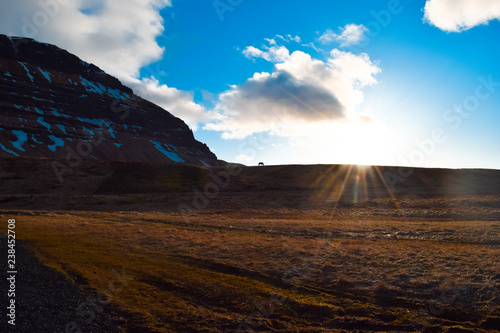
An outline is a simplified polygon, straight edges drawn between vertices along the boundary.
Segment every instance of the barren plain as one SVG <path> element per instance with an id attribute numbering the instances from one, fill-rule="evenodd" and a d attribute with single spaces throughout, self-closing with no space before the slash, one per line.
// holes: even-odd
<path id="1" fill-rule="evenodd" d="M 19 240 L 46 265 L 90 295 L 95 306 L 87 304 L 54 330 L 65 331 L 69 322 L 83 332 L 95 330 L 96 315 L 107 312 L 117 332 L 480 332 L 498 332 L 500 325 L 500 247 L 500 172 L 491 170 L 453 170 L 411 169 L 351 166 L 291 166 L 249 167 L 233 166 L 212 168 L 109 164 L 83 165 L 64 183 L 55 182 L 50 172 L 50 162 L 13 164 L 3 161 L 2 172 L 5 190 L 0 202 L 2 220 L 15 217 Z M 28 185 L 32 187 L 30 193 L 21 189 Z"/>

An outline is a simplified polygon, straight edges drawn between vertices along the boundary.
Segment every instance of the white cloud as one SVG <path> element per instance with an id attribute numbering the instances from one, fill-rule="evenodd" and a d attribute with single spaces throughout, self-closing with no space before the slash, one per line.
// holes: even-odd
<path id="1" fill-rule="evenodd" d="M 284 40 L 287 40 L 291 42 L 301 43 L 299 42 L 301 42 L 301 38 L 298 36 L 296 35 L 294 38 L 292 35 L 288 34 L 286 39 Z"/>
<path id="2" fill-rule="evenodd" d="M 257 48 L 253 46 L 247 46 L 243 52 L 243 54 L 248 58 L 259 58 L 263 57 L 264 53 L 264 52 Z"/>
<path id="3" fill-rule="evenodd" d="M 343 79 L 345 84 L 357 88 L 361 88 L 365 86 L 372 85 L 377 82 L 374 76 L 382 70 L 376 65 L 378 64 L 372 62 L 366 53 L 361 53 L 359 56 L 349 52 L 344 52 L 334 48 L 330 53 L 330 58 L 328 59 L 328 63 L 337 70 L 338 75 Z"/>
<path id="4" fill-rule="evenodd" d="M 324 44 L 328 44 L 334 42 L 339 42 L 341 47 L 343 47 L 357 44 L 363 40 L 365 32 L 369 31 L 364 25 L 348 24 L 341 28 L 341 34 L 339 35 L 330 29 L 328 29 L 319 37 L 319 41 Z"/>
<path id="5" fill-rule="evenodd" d="M 332 42 L 336 41 L 337 37 L 338 37 L 336 33 L 332 32 L 334 31 L 330 29 L 328 29 L 319 37 L 319 41 L 324 44 L 332 43 Z"/>
<path id="6" fill-rule="evenodd" d="M 281 39 L 286 42 L 294 42 L 299 43 L 301 42 L 301 38 L 300 37 L 296 35 L 295 37 L 290 34 L 285 35 L 287 36 L 280 35 L 276 35 L 275 38 L 277 38 Z"/>
<path id="7" fill-rule="evenodd" d="M 253 46 L 248 46 L 243 50 L 243 54 L 249 59 L 258 58 L 262 58 L 273 63 L 278 62 L 283 62 L 290 56 L 289 51 L 285 46 L 279 46 L 277 40 L 280 40 L 286 43 L 293 42 L 300 43 L 302 39 L 298 36 L 293 37 L 291 34 L 285 36 L 277 34 L 274 38 L 263 38 L 268 43 L 261 46 L 267 51 L 263 51 Z"/>
<path id="8" fill-rule="evenodd" d="M 269 44 L 270 45 L 277 45 L 276 40 L 272 38 L 265 38 L 265 39 Z"/>
<path id="9" fill-rule="evenodd" d="M 500 0 L 428 0 L 425 5 L 424 12 L 424 20 L 444 31 L 451 32 L 459 32 L 464 31 L 476 26 L 486 24 L 490 21 L 496 19 L 500 19 Z"/>
<path id="10" fill-rule="evenodd" d="M 381 69 L 365 54 L 358 55 L 333 49 L 327 61 L 315 59 L 305 52 L 295 51 L 290 55 L 289 50 L 283 47 L 273 48 L 264 51 L 253 48 L 244 50 L 245 55 L 251 54 L 267 60 L 275 64 L 273 72 L 256 73 L 243 84 L 235 86 L 220 95 L 216 109 L 221 115 L 220 121 L 207 124 L 206 129 L 223 132 L 223 138 L 243 138 L 256 132 L 269 131 L 277 135 L 289 136 L 288 130 L 294 126 L 299 126 L 305 122 L 315 123 L 347 120 L 354 109 L 363 99 L 362 87 L 377 83 L 374 77 Z"/>
<path id="11" fill-rule="evenodd" d="M 182 115 L 182 120 L 186 122 L 193 130 L 197 130 L 199 123 L 204 123 L 218 118 L 216 113 L 205 110 L 205 108 L 193 101 L 193 94 L 170 87 L 164 84 L 160 84 L 158 80 L 153 77 L 152 78 L 134 79 L 124 82 L 129 86 L 140 96 L 164 108 L 174 115 Z"/>
<path id="12" fill-rule="evenodd" d="M 289 51 L 286 47 L 282 46 L 273 46 L 269 48 L 265 52 L 252 46 L 248 46 L 242 53 L 248 58 L 262 58 L 273 63 L 278 62 L 283 62 L 290 57 Z"/>
<path id="13" fill-rule="evenodd" d="M 170 0 L 129 0 L 123 1 L 101 0 L 86 1 L 82 0 L 48 0 L 44 1 L 34 0 L 19 0 L 17 1 L 2 1 L 0 5 L 0 31 L 7 34 L 13 34 L 32 38 L 57 45 L 80 57 L 86 61 L 94 63 L 110 74 L 122 78 L 137 77 L 141 67 L 161 58 L 164 50 L 157 44 L 156 39 L 163 31 L 163 19 L 159 13 L 160 9 L 170 5 Z"/>
<path id="14" fill-rule="evenodd" d="M 195 129 L 198 122 L 207 120 L 207 116 L 201 106 L 194 103 L 192 95 L 164 85 L 160 85 L 155 78 L 139 80 L 139 72 L 141 68 L 161 59 L 164 49 L 158 45 L 156 40 L 164 31 L 164 22 L 159 10 L 172 5 L 170 0 L 71 0 L 17 0 L 17 1 L 0 1 L 0 32 L 10 35 L 15 35 L 33 38 L 39 41 L 50 43 L 65 49 L 86 61 L 93 63 L 131 87 L 137 94 L 162 106 L 170 112 L 186 121 Z"/>
<path id="15" fill-rule="evenodd" d="M 364 37 L 364 33 L 368 31 L 368 29 L 363 25 L 348 24 L 343 28 L 341 28 L 342 32 L 340 36 L 339 35 L 337 39 L 341 42 L 341 46 L 345 46 L 354 45 L 362 41 Z"/>

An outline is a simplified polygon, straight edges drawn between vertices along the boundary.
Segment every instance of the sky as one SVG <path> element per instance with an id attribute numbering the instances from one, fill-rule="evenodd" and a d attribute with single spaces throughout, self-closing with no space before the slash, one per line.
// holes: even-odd
<path id="1" fill-rule="evenodd" d="M 216 0 L 9 0 L 0 2 L 0 33 L 27 37 L 58 45 L 115 76 L 141 96 L 154 102 L 185 121 L 193 130 L 196 138 L 207 144 L 220 159 L 249 165 L 266 164 L 350 164 L 461 168 L 500 168 L 500 67 L 498 63 L 500 52 L 500 0 L 356 0 L 346 1 L 314 0 L 310 1 Z"/>

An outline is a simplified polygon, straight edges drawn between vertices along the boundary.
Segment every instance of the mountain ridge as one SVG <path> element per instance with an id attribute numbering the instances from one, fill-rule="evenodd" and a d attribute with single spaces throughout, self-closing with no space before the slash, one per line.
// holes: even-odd
<path id="1" fill-rule="evenodd" d="M 0 35 L 0 157 L 52 158 L 62 161 L 60 167 L 73 167 L 85 158 L 101 161 L 166 163 L 178 163 L 202 166 L 223 165 L 224 161 L 219 161 L 206 145 L 196 140 L 190 128 L 181 120 L 160 107 L 136 95 L 116 78 L 107 74 L 99 68 L 54 45 L 38 42 L 32 39 Z"/>

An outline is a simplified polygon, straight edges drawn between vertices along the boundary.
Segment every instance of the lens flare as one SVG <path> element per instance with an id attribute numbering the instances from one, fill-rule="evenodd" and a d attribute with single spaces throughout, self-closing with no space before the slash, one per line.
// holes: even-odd
<path id="1" fill-rule="evenodd" d="M 396 207 L 400 206 L 392 188 L 388 184 L 383 175 L 383 168 L 378 166 L 352 165 L 333 165 L 320 175 L 312 185 L 316 192 L 310 200 L 332 202 L 332 209 L 336 209 L 340 203 L 347 204 L 361 204 L 377 198 L 389 197 Z"/>

